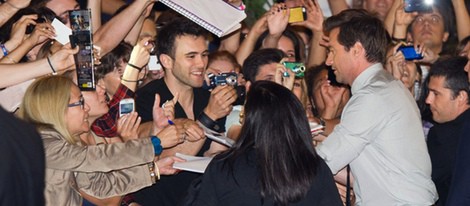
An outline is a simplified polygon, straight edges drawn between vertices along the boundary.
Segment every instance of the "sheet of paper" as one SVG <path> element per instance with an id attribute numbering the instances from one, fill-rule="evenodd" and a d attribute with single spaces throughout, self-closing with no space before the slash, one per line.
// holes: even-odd
<path id="1" fill-rule="evenodd" d="M 55 18 L 52 22 L 51 24 L 54 28 L 57 36 L 55 38 L 57 41 L 63 45 L 69 43 L 69 36 L 72 35 L 72 30 L 68 27 L 62 23 L 62 22 Z"/>
<path id="2" fill-rule="evenodd" d="M 204 173 L 205 170 L 212 159 L 211 157 L 202 157 L 187 155 L 176 153 L 175 156 L 176 156 L 187 161 L 185 162 L 176 162 L 173 164 L 173 168 L 192 172 L 200 173 Z"/>

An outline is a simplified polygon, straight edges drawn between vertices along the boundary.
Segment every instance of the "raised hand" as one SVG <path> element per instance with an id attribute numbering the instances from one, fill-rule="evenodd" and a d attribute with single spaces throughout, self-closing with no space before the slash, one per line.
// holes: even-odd
<path id="1" fill-rule="evenodd" d="M 133 139 L 138 139 L 138 128 L 140 125 L 141 119 L 138 115 L 137 112 L 132 112 L 130 113 L 125 115 L 119 118 L 117 122 L 117 132 L 120 137 L 121 137 L 123 141 L 125 141 Z"/>
<path id="2" fill-rule="evenodd" d="M 297 26 L 303 26 L 314 32 L 322 32 L 323 30 L 323 25 L 324 17 L 322 11 L 318 2 L 318 0 L 312 1 L 314 0 L 302 0 L 302 5 L 306 8 L 307 12 L 307 18 L 305 21 L 292 23 L 292 25 Z"/>
<path id="3" fill-rule="evenodd" d="M 218 86 L 211 91 L 211 95 L 208 104 L 204 110 L 205 114 L 209 116 L 214 121 L 221 118 L 226 116 L 231 112 L 232 108 L 232 104 L 236 101 L 237 97 L 237 95 L 236 90 L 231 86 L 225 85 L 223 86 Z"/>
<path id="4" fill-rule="evenodd" d="M 267 17 L 268 28 L 269 30 L 269 34 L 276 35 L 280 36 L 282 33 L 286 28 L 288 24 L 289 16 L 290 12 L 289 11 L 284 3 L 278 3 L 280 4 L 275 4 L 271 7 L 270 12 Z"/>
<path id="5" fill-rule="evenodd" d="M 170 124 L 170 121 L 174 119 L 174 106 L 176 103 L 178 98 L 178 94 L 175 94 L 175 97 L 170 101 L 165 102 L 162 106 L 161 108 L 160 105 L 160 98 L 159 94 L 155 94 L 155 101 L 153 107 L 153 119 L 154 125 L 158 131 L 162 129 Z"/>

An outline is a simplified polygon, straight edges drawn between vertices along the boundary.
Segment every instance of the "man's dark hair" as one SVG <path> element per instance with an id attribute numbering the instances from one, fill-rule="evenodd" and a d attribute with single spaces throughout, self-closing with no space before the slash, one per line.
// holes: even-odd
<path id="1" fill-rule="evenodd" d="M 263 49 L 256 51 L 255 51 L 247 57 L 243 64 L 242 71 L 243 69 L 243 74 L 246 80 L 249 81 L 254 82 L 257 75 L 261 66 L 273 63 L 277 63 L 281 61 L 285 56 L 284 52 L 278 49 L 268 48 L 264 49 Z"/>
<path id="2" fill-rule="evenodd" d="M 383 25 L 383 24 L 377 17 L 373 16 L 363 9 L 349 9 L 329 18 L 324 22 L 324 26 L 326 33 L 330 33 L 334 28 L 339 28 L 338 41 L 345 49 L 347 52 L 357 42 L 361 43 L 366 51 L 366 57 L 369 62 L 374 63 L 379 62 L 384 64 L 386 57 L 386 49 L 390 41 L 390 37 Z"/>
<path id="3" fill-rule="evenodd" d="M 173 58 L 175 53 L 175 41 L 177 37 L 182 36 L 186 36 L 186 35 L 199 37 L 200 36 L 206 37 L 207 31 L 195 23 L 188 19 L 184 18 L 177 18 L 177 19 L 165 25 L 160 31 L 157 38 L 156 43 L 157 48 L 156 53 L 158 58 L 162 54 L 166 54 Z"/>
<path id="4" fill-rule="evenodd" d="M 458 96 L 460 91 L 465 91 L 469 97 L 467 104 L 470 104 L 469 86 L 470 86 L 467 73 L 464 68 L 468 61 L 466 57 L 443 57 L 434 63 L 431 67 L 427 78 L 438 77 L 445 77 L 445 83 L 444 87 L 450 89 L 452 92 L 452 97 L 455 98 Z"/>

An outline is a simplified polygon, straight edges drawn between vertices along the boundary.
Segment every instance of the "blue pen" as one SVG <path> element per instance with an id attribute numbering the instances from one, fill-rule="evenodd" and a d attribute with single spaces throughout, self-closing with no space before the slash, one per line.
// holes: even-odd
<path id="1" fill-rule="evenodd" d="M 169 125 L 174 125 L 174 122 L 169 119 L 168 120 Z"/>

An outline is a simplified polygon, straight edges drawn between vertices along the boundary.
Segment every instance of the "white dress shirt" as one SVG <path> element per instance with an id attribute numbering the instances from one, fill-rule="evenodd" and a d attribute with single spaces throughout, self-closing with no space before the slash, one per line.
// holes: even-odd
<path id="1" fill-rule="evenodd" d="M 344 108 L 341 121 L 325 141 L 317 146 L 317 152 L 324 158 L 334 175 L 349 163 L 354 180 L 354 189 L 357 198 L 356 205 L 432 205 L 437 199 L 437 193 L 434 184 L 431 179 L 431 164 L 426 145 L 421 123 L 420 114 L 414 99 L 401 82 L 384 70 L 382 64 L 374 64 L 361 73 L 354 81 L 351 87 L 352 97 Z"/>

